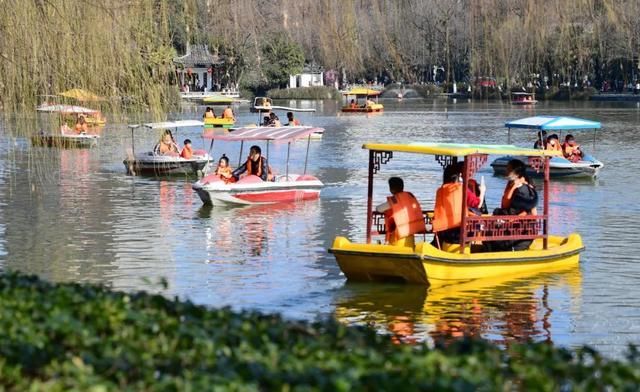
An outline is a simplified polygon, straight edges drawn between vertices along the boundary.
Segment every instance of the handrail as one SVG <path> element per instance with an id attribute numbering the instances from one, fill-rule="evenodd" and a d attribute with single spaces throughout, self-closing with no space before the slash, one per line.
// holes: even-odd
<path id="1" fill-rule="evenodd" d="M 372 211 L 372 217 L 373 229 L 371 232 L 372 235 L 382 235 L 386 234 L 385 223 L 385 218 L 384 214 L 377 211 Z M 422 211 L 425 222 L 426 228 L 425 232 L 420 234 L 432 234 L 432 226 L 433 210 L 424 210 Z"/>

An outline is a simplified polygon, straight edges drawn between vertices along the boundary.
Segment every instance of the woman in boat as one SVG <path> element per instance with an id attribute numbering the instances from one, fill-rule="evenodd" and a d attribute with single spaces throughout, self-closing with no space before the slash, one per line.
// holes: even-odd
<path id="1" fill-rule="evenodd" d="M 462 222 L 462 208 L 463 186 L 460 174 L 461 172 L 459 164 L 451 164 L 445 168 L 443 176 L 443 185 L 436 191 L 436 199 L 434 209 L 433 226 L 434 238 L 432 245 L 440 248 L 444 242 L 449 243 L 458 243 L 460 240 L 460 226 Z M 467 189 L 467 205 L 469 210 L 466 214 L 480 214 L 475 210 L 482 206 L 487 188 L 482 184 L 479 186 L 480 194 L 478 197 L 472 190 Z"/>
<path id="2" fill-rule="evenodd" d="M 552 134 L 547 138 L 546 149 L 547 150 L 558 151 L 562 151 L 561 146 L 559 140 L 559 138 L 557 134 Z"/>
<path id="3" fill-rule="evenodd" d="M 233 171 L 229 164 L 229 159 L 224 153 L 219 160 L 218 166 L 215 172 L 215 174 L 219 176 L 221 180 L 222 180 L 226 183 L 235 182 L 235 178 L 232 176 Z"/>
<path id="4" fill-rule="evenodd" d="M 244 172 L 248 175 L 254 175 L 260 178 L 264 181 L 269 181 L 272 179 L 271 170 L 268 164 L 267 158 L 261 155 L 261 147 L 255 145 L 250 148 L 250 152 L 246 162 L 235 170 L 233 171 L 232 175 L 237 181 Z"/>
<path id="5" fill-rule="evenodd" d="M 300 126 L 301 124 L 298 120 L 294 118 L 293 112 L 287 112 L 287 116 L 288 122 L 286 125 L 287 126 Z"/>
<path id="6" fill-rule="evenodd" d="M 533 182 L 526 174 L 526 164 L 518 159 L 513 159 L 507 163 L 507 177 L 509 181 L 505 189 L 501 202 L 501 207 L 494 210 L 493 215 L 517 215 L 521 216 L 532 215 L 537 215 L 537 211 L 538 195 Z M 504 241 L 488 241 L 483 244 L 486 251 L 507 251 L 524 250 L 528 249 L 533 240 L 506 240 Z"/>
<path id="7" fill-rule="evenodd" d="M 84 117 L 85 116 L 79 115 L 77 121 L 75 125 L 75 132 L 78 134 L 87 133 L 88 131 L 88 125 Z"/>
<path id="8" fill-rule="evenodd" d="M 203 118 L 216 118 L 215 112 L 214 111 L 212 107 L 207 107 L 203 116 Z"/>
<path id="9" fill-rule="evenodd" d="M 160 141 L 154 148 L 154 154 L 159 155 L 179 155 L 179 150 L 178 145 L 176 144 L 174 139 L 170 130 L 165 130 L 162 136 Z"/>
<path id="10" fill-rule="evenodd" d="M 234 115 L 232 110 L 230 106 L 226 106 L 228 107 L 224 109 L 222 116 L 223 119 L 230 119 L 234 121 L 235 121 Z"/>
<path id="11" fill-rule="evenodd" d="M 584 154 L 581 149 L 579 144 L 577 144 L 573 135 L 569 134 L 565 137 L 565 141 L 562 145 L 563 154 L 566 159 L 574 163 L 578 162 L 583 159 Z"/>
<path id="12" fill-rule="evenodd" d="M 412 193 L 404 191 L 404 184 L 402 179 L 398 177 L 391 177 L 389 180 L 389 189 L 391 196 L 387 197 L 387 202 L 375 207 L 378 212 L 384 213 L 385 219 L 386 243 L 396 246 L 414 246 L 414 234 L 426 232 L 426 229 L 422 209 L 418 201 Z"/>
<path id="13" fill-rule="evenodd" d="M 545 149 L 546 147 L 547 133 L 545 130 L 542 130 L 538 132 L 538 138 L 534 144 L 534 149 Z"/>
<path id="14" fill-rule="evenodd" d="M 270 122 L 269 126 L 276 127 L 282 127 L 282 125 L 278 117 L 275 113 L 271 112 L 270 115 Z"/>

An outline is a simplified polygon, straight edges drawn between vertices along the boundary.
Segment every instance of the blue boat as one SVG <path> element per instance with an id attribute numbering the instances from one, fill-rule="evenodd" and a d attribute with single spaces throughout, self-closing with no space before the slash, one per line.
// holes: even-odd
<path id="1" fill-rule="evenodd" d="M 534 116 L 511 121 L 505 124 L 508 130 L 508 143 L 511 144 L 511 129 L 536 129 L 539 135 L 544 131 L 548 133 L 558 133 L 561 141 L 563 137 L 563 130 L 567 134 L 574 131 L 587 130 L 593 130 L 593 148 L 595 149 L 597 130 L 601 128 L 601 124 L 598 122 L 572 117 L 556 116 Z M 574 162 L 562 157 L 553 157 L 550 161 L 550 176 L 555 177 L 567 177 L 596 178 L 604 165 L 597 159 L 583 151 L 584 155 L 580 161 Z M 504 156 L 493 161 L 491 165 L 496 175 L 506 175 L 506 168 L 508 161 L 518 157 Z M 528 174 L 535 176 L 542 175 L 534 168 L 528 164 Z"/>

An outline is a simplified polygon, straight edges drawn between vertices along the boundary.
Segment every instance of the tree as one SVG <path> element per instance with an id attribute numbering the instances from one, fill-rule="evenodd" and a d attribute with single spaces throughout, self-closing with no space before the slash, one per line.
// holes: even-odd
<path id="1" fill-rule="evenodd" d="M 282 34 L 276 34 L 271 39 L 267 39 L 264 44 L 262 50 L 264 58 L 262 70 L 268 84 L 273 87 L 286 87 L 290 75 L 297 74 L 301 72 L 303 68 L 305 59 L 303 50 L 299 45 L 292 41 Z"/>

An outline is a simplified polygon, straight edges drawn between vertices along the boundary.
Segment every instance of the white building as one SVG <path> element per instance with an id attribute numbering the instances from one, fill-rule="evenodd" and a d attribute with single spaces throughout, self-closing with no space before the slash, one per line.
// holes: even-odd
<path id="1" fill-rule="evenodd" d="M 324 86 L 323 68 L 315 63 L 311 63 L 304 66 L 304 67 L 301 73 L 296 75 L 290 75 L 289 88 L 318 86 Z"/>

